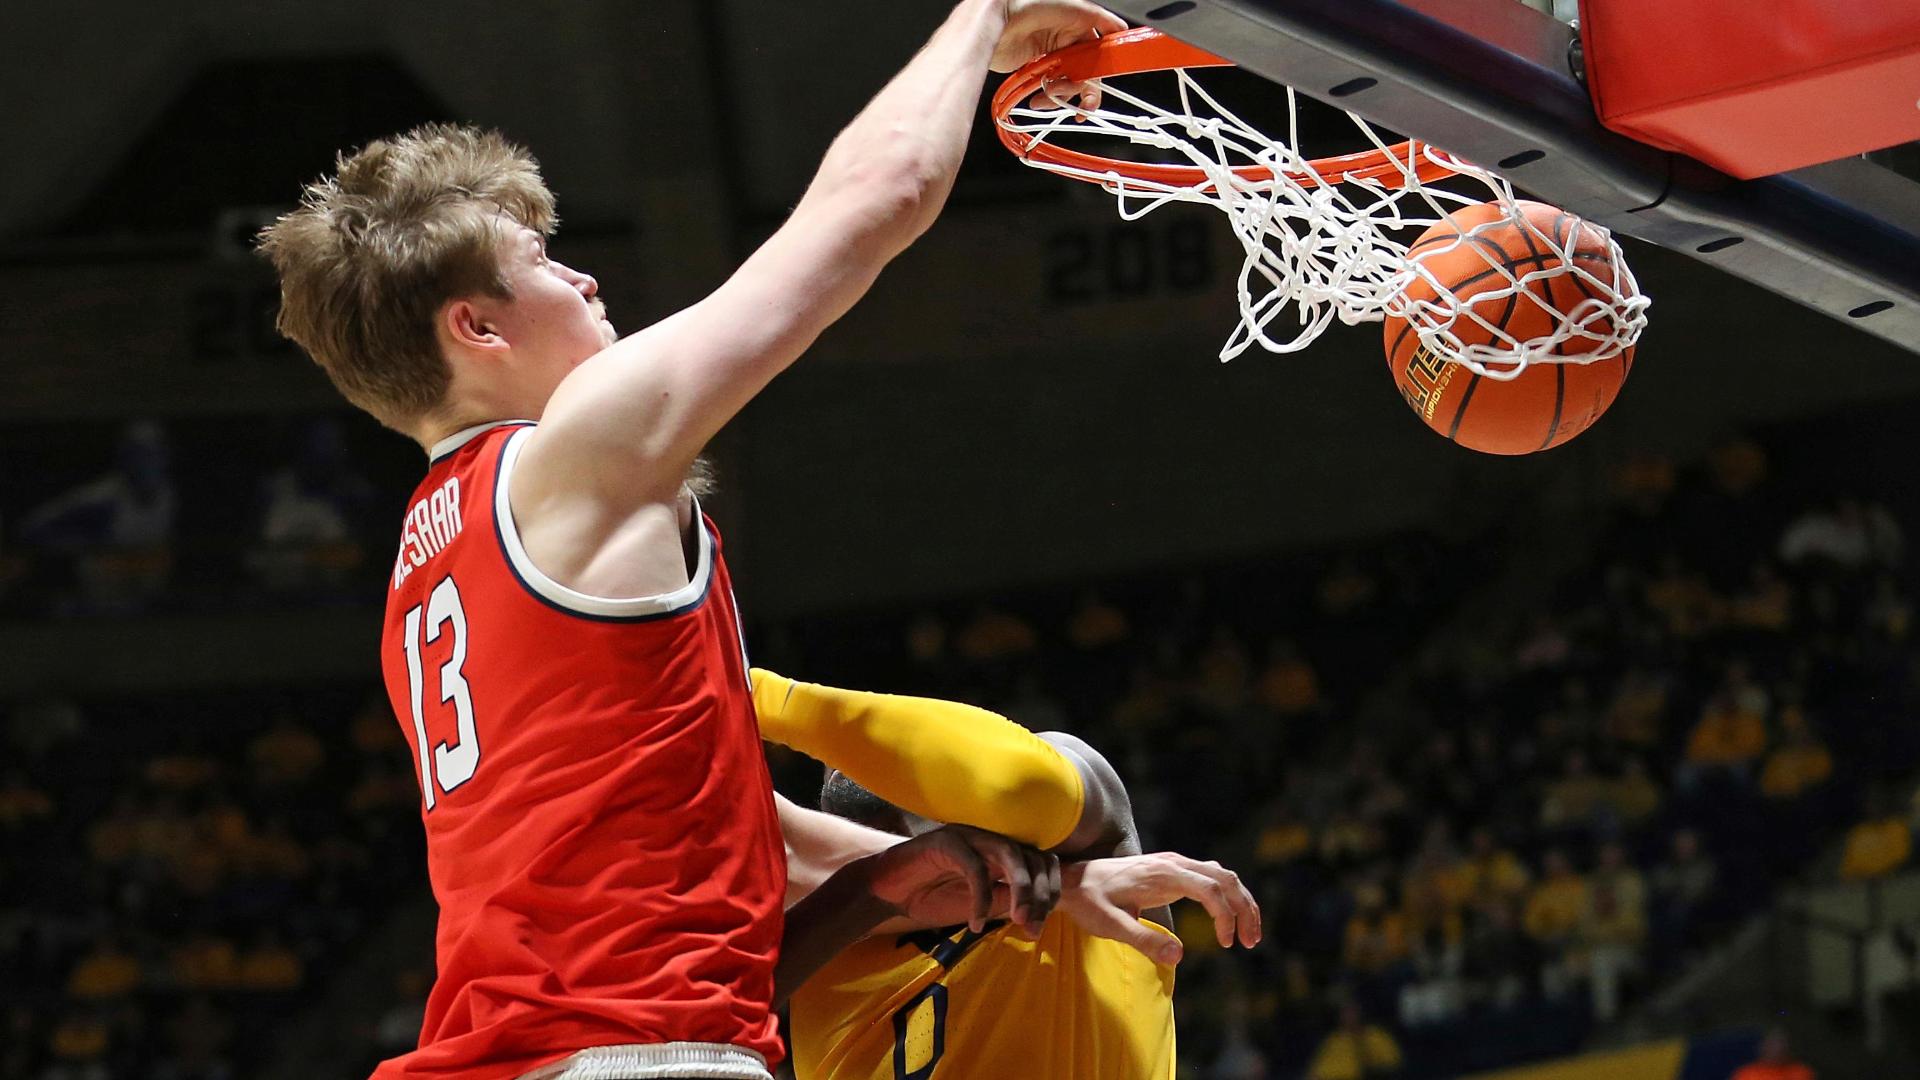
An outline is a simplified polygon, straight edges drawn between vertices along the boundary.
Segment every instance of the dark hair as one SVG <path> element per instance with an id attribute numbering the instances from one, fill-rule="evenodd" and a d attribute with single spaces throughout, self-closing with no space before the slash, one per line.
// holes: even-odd
<path id="1" fill-rule="evenodd" d="M 823 811 L 869 827 L 899 834 L 904 831 L 904 816 L 900 810 L 838 771 L 828 772 L 819 794 L 819 808 Z"/>

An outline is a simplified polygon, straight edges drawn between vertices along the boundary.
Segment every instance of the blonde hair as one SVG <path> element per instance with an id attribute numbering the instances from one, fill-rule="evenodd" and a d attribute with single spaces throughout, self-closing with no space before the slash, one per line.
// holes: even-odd
<path id="1" fill-rule="evenodd" d="M 435 318 L 446 301 L 469 295 L 511 296 L 510 284 L 502 269 L 501 245 L 518 224 L 547 236 L 556 224 L 554 201 L 532 156 L 496 132 L 445 124 L 429 124 L 338 157 L 335 174 L 306 186 L 299 207 L 261 231 L 260 248 L 274 265 L 281 287 L 280 332 L 304 348 L 348 400 L 388 426 L 403 430 L 442 406 L 453 373 L 435 338 Z"/>

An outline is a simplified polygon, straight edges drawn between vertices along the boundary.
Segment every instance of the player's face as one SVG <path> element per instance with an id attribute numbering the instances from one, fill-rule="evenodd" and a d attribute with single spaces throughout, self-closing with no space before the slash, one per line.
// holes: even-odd
<path id="1" fill-rule="evenodd" d="M 573 269 L 549 257 L 543 237 L 530 229 L 520 228 L 508 247 L 506 272 L 514 290 L 512 300 L 495 311 L 493 321 L 523 362 L 535 364 L 557 384 L 568 371 L 614 342 L 618 336 L 598 298 L 598 284 L 592 276 Z"/>

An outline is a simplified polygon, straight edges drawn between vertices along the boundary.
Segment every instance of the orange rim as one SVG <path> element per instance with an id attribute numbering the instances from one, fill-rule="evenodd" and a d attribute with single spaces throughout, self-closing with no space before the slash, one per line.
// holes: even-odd
<path id="1" fill-rule="evenodd" d="M 1024 161 L 1103 174 L 1114 174 L 1154 184 L 1207 190 L 1213 187 L 1206 171 L 1197 166 L 1135 162 L 1057 147 L 1006 127 L 1005 121 L 1012 110 L 1055 81 L 1083 81 L 1177 69 L 1232 66 L 1231 62 L 1147 26 L 1066 47 L 1033 61 L 1006 78 L 994 95 L 991 106 L 1001 144 Z M 1376 181 L 1389 188 L 1406 187 L 1407 162 L 1413 161 L 1413 175 L 1424 184 L 1453 175 L 1455 171 L 1427 156 L 1418 142 L 1404 141 L 1386 148 L 1310 160 L 1310 172 L 1285 172 L 1285 178 L 1306 187 L 1357 180 Z M 1252 183 L 1273 180 L 1273 171 L 1265 166 L 1243 165 L 1231 168 L 1237 176 Z M 1102 177 L 1070 177 L 1100 184 Z"/>

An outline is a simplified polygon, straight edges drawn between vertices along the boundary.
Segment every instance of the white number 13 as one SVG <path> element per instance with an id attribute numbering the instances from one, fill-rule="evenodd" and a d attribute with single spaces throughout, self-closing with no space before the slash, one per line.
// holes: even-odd
<path id="1" fill-rule="evenodd" d="M 469 687 L 461 672 L 467 653 L 467 622 L 458 589 L 450 576 L 436 585 L 425 607 L 425 644 L 437 641 L 445 624 L 452 623 L 452 654 L 439 670 L 440 702 L 453 704 L 457 720 L 457 743 L 440 743 L 430 751 L 423 706 L 421 606 L 414 607 L 405 614 L 403 643 L 409 679 L 412 721 L 420 757 L 421 785 L 427 810 L 434 808 L 436 780 L 441 792 L 450 793 L 474 775 L 480 754 Z"/>

